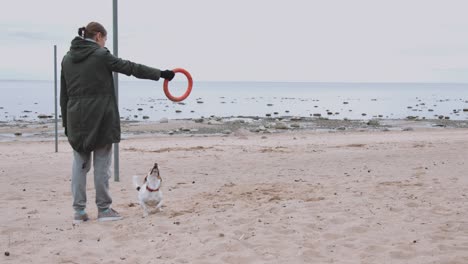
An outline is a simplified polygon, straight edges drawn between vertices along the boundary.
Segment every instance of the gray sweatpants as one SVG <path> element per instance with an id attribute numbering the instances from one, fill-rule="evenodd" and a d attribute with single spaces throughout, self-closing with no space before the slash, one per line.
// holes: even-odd
<path id="1" fill-rule="evenodd" d="M 109 180 L 111 176 L 110 170 L 112 154 L 112 145 L 110 144 L 93 151 L 94 175 L 94 182 L 96 193 L 96 204 L 99 211 L 103 211 L 110 207 L 112 200 L 109 193 Z M 85 210 L 87 200 L 86 197 L 86 177 L 91 167 L 91 153 L 80 153 L 76 151 L 73 151 L 74 156 L 71 185 L 73 198 L 73 207 L 76 211 Z"/>

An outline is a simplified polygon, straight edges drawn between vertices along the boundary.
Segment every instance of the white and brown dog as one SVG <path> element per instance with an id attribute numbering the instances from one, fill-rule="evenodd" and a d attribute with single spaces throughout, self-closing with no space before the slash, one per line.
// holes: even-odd
<path id="1" fill-rule="evenodd" d="M 143 185 L 141 187 L 138 183 L 138 176 L 133 176 L 133 182 L 138 192 L 138 199 L 140 204 L 144 211 L 143 217 L 147 217 L 150 212 L 153 213 L 157 211 L 157 210 L 161 211 L 162 202 L 163 198 L 162 193 L 160 189 L 161 187 L 162 179 L 160 175 L 157 163 L 155 163 L 153 167 L 146 177 L 145 177 Z"/>

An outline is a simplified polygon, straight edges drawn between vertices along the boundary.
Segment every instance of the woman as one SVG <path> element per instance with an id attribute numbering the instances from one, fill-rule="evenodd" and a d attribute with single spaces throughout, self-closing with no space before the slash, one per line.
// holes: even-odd
<path id="1" fill-rule="evenodd" d="M 69 142 L 73 149 L 74 157 L 72 172 L 72 187 L 74 215 L 74 223 L 80 223 L 89 219 L 85 211 L 86 203 L 86 176 L 91 167 L 91 154 L 93 154 L 94 168 L 94 181 L 96 192 L 96 204 L 98 208 L 98 221 L 109 221 L 122 219 L 118 212 L 111 208 L 112 201 L 109 191 L 109 183 L 112 152 L 112 144 L 120 141 L 120 119 L 114 87 L 112 72 L 117 72 L 143 79 L 148 79 L 157 81 L 161 78 L 171 80 L 174 76 L 174 72 L 169 70 L 164 71 L 115 57 L 105 47 L 107 36 L 107 32 L 103 26 L 96 22 L 92 22 L 78 30 L 79 36 L 72 39 L 70 51 L 64 56 L 62 63 L 60 103 L 64 130 Z"/>

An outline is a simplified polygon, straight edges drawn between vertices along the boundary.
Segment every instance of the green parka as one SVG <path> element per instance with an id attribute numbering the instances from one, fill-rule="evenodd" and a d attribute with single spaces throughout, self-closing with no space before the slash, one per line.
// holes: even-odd
<path id="1" fill-rule="evenodd" d="M 71 48 L 62 60 L 61 81 L 60 102 L 63 125 L 69 142 L 74 150 L 83 153 L 87 153 L 108 144 L 120 142 L 120 117 L 115 92 L 112 72 L 117 72 L 143 79 L 159 80 L 161 74 L 160 70 L 115 57 L 106 48 L 102 48 L 94 42 L 77 37 L 71 41 Z"/>

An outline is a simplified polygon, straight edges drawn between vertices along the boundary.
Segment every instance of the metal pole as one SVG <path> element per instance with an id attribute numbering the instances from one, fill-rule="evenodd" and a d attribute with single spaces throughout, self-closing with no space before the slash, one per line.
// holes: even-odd
<path id="1" fill-rule="evenodd" d="M 54 95 L 55 101 L 54 99 L 55 105 L 55 152 L 58 152 L 58 121 L 57 108 L 58 110 L 57 101 L 57 47 L 58 46 L 54 45 Z"/>
<path id="2" fill-rule="evenodd" d="M 118 57 L 118 2 L 117 0 L 113 0 L 113 55 L 117 57 Z M 119 181 L 119 144 L 115 142 L 114 147 L 114 181 L 117 182 Z M 114 83 L 117 105 L 118 107 L 118 73 L 114 72 Z"/>

